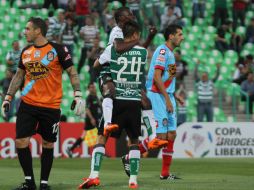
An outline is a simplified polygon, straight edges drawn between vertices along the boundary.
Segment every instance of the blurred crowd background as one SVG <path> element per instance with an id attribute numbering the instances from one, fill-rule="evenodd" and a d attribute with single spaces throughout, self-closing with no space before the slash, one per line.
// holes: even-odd
<path id="1" fill-rule="evenodd" d="M 177 23 L 183 27 L 185 39 L 180 48 L 175 51 L 177 70 L 177 92 L 186 99 L 186 104 L 178 109 L 178 124 L 188 121 L 216 121 L 220 122 L 231 121 L 253 121 L 254 83 L 254 0 L 125 0 L 119 1 L 100 0 L 0 0 L 0 84 L 2 89 L 1 93 L 2 98 L 6 93 L 11 80 L 16 71 L 22 48 L 27 45 L 23 33 L 27 20 L 33 16 L 39 16 L 45 19 L 48 25 L 47 40 L 65 44 L 70 51 L 80 77 L 84 98 L 88 96 L 88 84 L 96 82 L 97 74 L 92 67 L 93 63 L 107 45 L 110 32 L 115 25 L 114 12 L 118 7 L 128 6 L 135 16 L 137 21 L 142 28 L 142 41 L 147 37 L 150 26 L 156 26 L 158 32 L 148 50 L 150 59 L 156 47 L 164 42 L 163 31 L 166 26 L 172 23 Z M 61 109 L 62 109 L 63 120 L 70 122 L 81 122 L 85 120 L 75 117 L 70 109 L 73 93 L 67 74 L 63 72 L 63 81 L 64 95 Z M 0 118 L 0 122 L 15 122 L 15 116 L 20 100 L 20 93 L 17 93 L 16 97 L 12 102 L 12 109 L 7 118 Z M 148 62 L 147 69 L 150 67 Z"/>

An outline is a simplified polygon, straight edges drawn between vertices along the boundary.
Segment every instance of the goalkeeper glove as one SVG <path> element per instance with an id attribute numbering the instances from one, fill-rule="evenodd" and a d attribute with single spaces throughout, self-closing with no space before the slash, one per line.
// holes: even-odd
<path id="1" fill-rule="evenodd" d="M 2 104 L 1 109 L 2 116 L 5 118 L 7 117 L 7 113 L 8 113 L 10 109 L 10 105 L 12 98 L 12 96 L 10 95 L 6 95 Z"/>
<path id="2" fill-rule="evenodd" d="M 85 103 L 82 98 L 82 92 L 80 91 L 75 91 L 74 94 L 74 99 L 71 105 L 71 110 L 74 110 L 75 115 L 80 116 L 84 115 L 85 111 Z"/>

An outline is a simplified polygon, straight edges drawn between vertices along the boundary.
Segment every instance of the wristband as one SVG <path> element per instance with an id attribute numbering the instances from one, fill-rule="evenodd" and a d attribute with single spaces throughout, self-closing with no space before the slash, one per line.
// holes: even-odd
<path id="1" fill-rule="evenodd" d="M 74 91 L 74 97 L 82 97 L 82 92 L 78 90 Z"/>
<path id="2" fill-rule="evenodd" d="M 12 96 L 8 94 L 6 95 L 4 100 L 7 101 L 11 101 L 12 100 Z"/>

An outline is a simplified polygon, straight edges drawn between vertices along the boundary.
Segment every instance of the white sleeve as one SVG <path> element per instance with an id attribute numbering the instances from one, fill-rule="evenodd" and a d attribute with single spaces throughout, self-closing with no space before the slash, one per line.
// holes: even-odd
<path id="1" fill-rule="evenodd" d="M 10 60 L 11 54 L 10 56 L 10 52 L 8 52 L 6 56 L 6 59 L 7 61 Z"/>
<path id="2" fill-rule="evenodd" d="M 109 43 L 107 44 L 113 44 L 114 40 L 117 39 L 123 39 L 124 37 L 123 38 L 123 33 L 121 29 L 113 29 L 111 33 L 110 32 Z"/>
<path id="3" fill-rule="evenodd" d="M 100 56 L 99 59 L 99 63 L 102 65 L 108 62 L 110 62 L 111 58 L 111 51 L 112 45 L 107 46 L 106 48 Z"/>

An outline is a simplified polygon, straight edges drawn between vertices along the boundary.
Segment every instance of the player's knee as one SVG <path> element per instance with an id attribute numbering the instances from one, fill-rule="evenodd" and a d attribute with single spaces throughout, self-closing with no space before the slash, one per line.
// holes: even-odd
<path id="1" fill-rule="evenodd" d="M 133 146 L 137 146 L 139 144 L 139 140 L 137 139 L 130 139 L 130 143 L 129 141 L 130 145 L 128 146 L 132 147 Z"/>
<path id="2" fill-rule="evenodd" d="M 103 87 L 103 97 L 105 98 L 109 98 L 114 99 L 116 94 L 115 87 L 114 83 L 112 82 L 107 82 Z"/>
<path id="3" fill-rule="evenodd" d="M 107 140 L 107 138 L 105 136 L 101 135 L 99 135 L 97 139 L 97 144 L 101 144 L 105 145 Z"/>
<path id="4" fill-rule="evenodd" d="M 94 149 L 100 147 L 104 147 L 105 149 L 105 144 L 96 144 L 94 147 Z"/>
<path id="5" fill-rule="evenodd" d="M 15 142 L 17 148 L 24 148 L 28 147 L 29 143 L 29 138 L 19 138 L 21 139 L 16 139 Z"/>
<path id="6" fill-rule="evenodd" d="M 142 89 L 141 94 L 141 99 L 142 109 L 144 110 L 148 110 L 152 109 L 151 101 L 150 100 L 146 95 L 144 91 Z"/>
<path id="7" fill-rule="evenodd" d="M 49 148 L 49 149 L 54 147 L 54 143 L 52 142 L 50 142 L 43 140 L 42 145 L 43 148 Z"/>
<path id="8" fill-rule="evenodd" d="M 169 132 L 168 135 L 168 139 L 171 140 L 175 140 L 176 136 L 176 131 L 171 131 L 173 132 Z"/>

